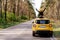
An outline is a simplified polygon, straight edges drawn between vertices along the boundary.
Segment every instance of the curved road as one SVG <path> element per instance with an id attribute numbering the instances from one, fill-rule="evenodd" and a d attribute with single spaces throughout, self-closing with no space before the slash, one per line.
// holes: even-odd
<path id="1" fill-rule="evenodd" d="M 31 20 L 31 21 L 25 22 L 18 25 L 14 26 L 11 27 L 0 31 L 0 40 L 53 40 L 53 38 L 49 38 L 37 37 L 33 37 L 32 34 L 31 25 L 32 27 L 32 22 L 34 20 Z"/>

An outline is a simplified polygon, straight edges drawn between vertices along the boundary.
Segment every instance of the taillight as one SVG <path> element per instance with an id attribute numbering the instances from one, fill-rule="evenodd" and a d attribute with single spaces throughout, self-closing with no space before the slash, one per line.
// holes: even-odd
<path id="1" fill-rule="evenodd" d="M 36 27 L 36 24 L 33 24 L 33 27 Z"/>
<path id="2" fill-rule="evenodd" d="M 50 27 L 52 27 L 52 24 L 49 24 Z"/>

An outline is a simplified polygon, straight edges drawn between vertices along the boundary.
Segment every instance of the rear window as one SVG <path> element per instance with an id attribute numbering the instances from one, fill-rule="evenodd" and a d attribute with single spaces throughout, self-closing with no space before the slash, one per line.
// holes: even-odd
<path id="1" fill-rule="evenodd" d="M 49 24 L 51 22 L 48 20 L 36 20 L 36 23 L 39 24 Z"/>

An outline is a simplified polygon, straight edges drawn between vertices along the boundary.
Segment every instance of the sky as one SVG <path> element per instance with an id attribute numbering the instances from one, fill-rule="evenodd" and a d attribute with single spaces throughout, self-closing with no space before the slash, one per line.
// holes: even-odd
<path id="1" fill-rule="evenodd" d="M 41 6 L 41 3 L 45 1 L 43 0 L 30 0 L 31 3 L 35 12 L 37 18 L 38 16 L 38 11 L 37 13 L 36 9 L 39 10 Z"/>

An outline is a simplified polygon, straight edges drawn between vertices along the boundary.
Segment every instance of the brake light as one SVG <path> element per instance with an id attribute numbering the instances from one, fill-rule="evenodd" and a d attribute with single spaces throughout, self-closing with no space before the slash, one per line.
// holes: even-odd
<path id="1" fill-rule="evenodd" d="M 33 24 L 33 27 L 36 27 L 36 24 Z"/>
<path id="2" fill-rule="evenodd" d="M 49 24 L 50 27 L 52 27 L 52 24 Z"/>

